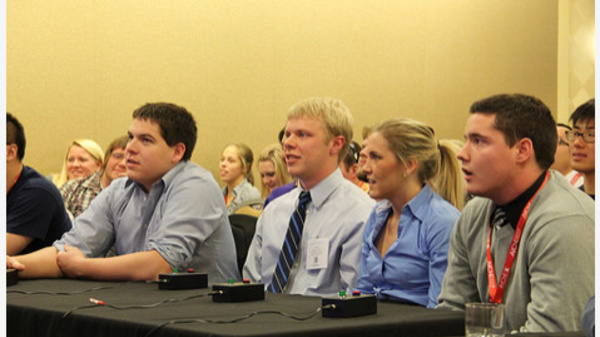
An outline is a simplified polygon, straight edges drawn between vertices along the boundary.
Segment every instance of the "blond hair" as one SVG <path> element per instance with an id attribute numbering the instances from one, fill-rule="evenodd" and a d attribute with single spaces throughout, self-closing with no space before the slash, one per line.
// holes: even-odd
<path id="1" fill-rule="evenodd" d="M 390 150 L 394 153 L 401 164 L 406 165 L 411 161 L 416 161 L 418 165 L 417 176 L 422 183 L 427 183 L 446 200 L 460 210 L 464 204 L 462 192 L 460 188 L 461 182 L 460 167 L 456 158 L 456 153 L 451 146 L 445 143 L 438 143 L 433 128 L 422 122 L 406 118 L 396 118 L 384 122 L 374 127 L 371 133 L 380 133 L 388 142 Z"/>
<path id="2" fill-rule="evenodd" d="M 466 194 L 466 182 L 464 178 L 464 174 L 460 168 L 460 163 L 457 157 L 458 151 L 459 153 L 465 143 L 456 139 L 443 139 L 439 141 L 441 151 L 444 151 L 443 158 L 446 163 L 442 164 L 452 168 L 446 174 L 439 174 L 435 179 L 434 184 L 439 194 L 448 196 L 446 199 L 458 209 L 460 210 L 464 207 Z"/>
<path id="3" fill-rule="evenodd" d="M 67 166 L 68 156 L 70 149 L 74 146 L 79 146 L 91 155 L 98 167 L 103 167 L 104 159 L 104 152 L 102 148 L 94 141 L 90 139 L 75 139 L 68 147 L 65 156 L 61 173 L 53 178 L 53 182 L 59 189 L 63 184 L 68 181 Z"/>
<path id="4" fill-rule="evenodd" d="M 341 135 L 345 140 L 343 147 L 338 155 L 338 165 L 349 149 L 349 145 L 353 137 L 353 117 L 348 108 L 341 100 L 327 97 L 318 97 L 303 100 L 299 102 L 290 109 L 287 116 L 288 120 L 300 117 L 308 117 L 323 121 L 327 138 L 325 139 L 329 142 L 333 137 Z"/>
<path id="5" fill-rule="evenodd" d="M 229 143 L 224 147 L 222 153 L 227 148 L 231 146 L 235 149 L 239 159 L 240 159 L 242 165 L 242 169 L 247 171 L 246 172 L 243 177 L 252 185 L 254 185 L 254 177 L 252 171 L 253 157 L 253 153 L 251 149 L 247 145 L 243 143 L 235 142 L 237 143 Z"/>
<path id="6" fill-rule="evenodd" d="M 264 161 L 267 161 L 272 163 L 274 167 L 276 176 L 281 185 L 284 185 L 292 181 L 291 177 L 287 171 L 287 169 L 283 159 L 283 155 L 281 145 L 277 143 L 269 145 L 262 150 L 258 157 L 257 164 Z M 270 192 L 267 186 L 264 185 L 261 178 L 260 184 L 261 186 L 261 197 L 265 198 L 269 196 Z"/>

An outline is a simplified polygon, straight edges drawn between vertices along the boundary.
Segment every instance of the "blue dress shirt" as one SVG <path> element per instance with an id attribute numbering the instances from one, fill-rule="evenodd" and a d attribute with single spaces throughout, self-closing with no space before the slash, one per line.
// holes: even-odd
<path id="1" fill-rule="evenodd" d="M 373 210 L 368 220 L 364 233 L 361 263 L 361 273 L 358 283 L 357 289 L 364 293 L 375 294 L 380 299 L 385 299 L 415 303 L 433 309 L 437 304 L 437 298 L 441 290 L 441 285 L 447 266 L 447 257 L 452 229 L 460 213 L 457 209 L 425 185 L 421 191 L 403 207 L 398 228 L 398 238 L 390 247 L 383 258 L 377 249 L 375 243 L 392 210 L 390 201 L 382 200 Z"/>
<path id="2" fill-rule="evenodd" d="M 181 269 L 192 268 L 201 273 L 208 273 L 209 283 L 226 282 L 228 278 L 239 279 L 237 267 L 235 246 L 224 201 L 219 187 L 210 172 L 191 162 L 180 162 L 153 185 L 148 194 L 135 182 L 126 178 L 116 179 L 93 200 L 88 209 L 75 219 L 73 228 L 53 245 L 58 249 L 63 251 L 65 243 L 77 247 L 88 257 L 102 257 L 114 243 L 117 256 L 136 252 L 155 250 L 168 262 L 171 267 Z"/>
<path id="3" fill-rule="evenodd" d="M 295 262 L 283 293 L 316 296 L 334 295 L 341 290 L 348 290 L 355 287 L 358 275 L 364 225 L 375 202 L 357 186 L 343 178 L 339 168 L 310 190 L 312 201 L 308 203 L 307 212 L 300 244 Z M 265 289 L 271 282 L 273 275 L 287 231 L 292 212 L 296 209 L 298 198 L 302 188 L 299 186 L 288 193 L 274 200 L 263 212 L 257 223 L 256 233 L 251 244 L 243 271 L 244 278 L 248 278 L 252 281 L 265 283 Z M 327 267 L 312 269 L 307 267 L 308 247 L 311 240 L 324 239 L 328 242 Z"/>

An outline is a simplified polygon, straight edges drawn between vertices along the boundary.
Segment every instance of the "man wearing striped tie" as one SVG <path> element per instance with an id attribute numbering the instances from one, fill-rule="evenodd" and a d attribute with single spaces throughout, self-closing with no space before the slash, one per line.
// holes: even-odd
<path id="1" fill-rule="evenodd" d="M 594 293 L 594 205 L 592 199 L 570 185 L 560 173 L 548 169 L 552 163 L 557 144 L 557 136 L 554 120 L 548 107 L 537 98 L 519 94 L 493 96 L 476 102 L 472 105 L 465 129 L 466 144 L 458 154 L 466 180 L 468 192 L 479 197 L 469 201 L 456 223 L 451 237 L 447 269 L 438 301 L 438 308 L 464 309 L 467 302 L 491 302 L 504 304 L 507 335 L 513 331 L 530 332 L 557 332 L 581 330 L 581 314 L 586 302 Z"/>
<path id="2" fill-rule="evenodd" d="M 328 98 L 312 98 L 300 102 L 289 110 L 283 142 L 283 147 L 289 173 L 300 181 L 298 186 L 290 192 L 272 201 L 259 218 L 256 230 L 243 271 L 243 276 L 254 282 L 265 283 L 265 290 L 270 292 L 319 296 L 333 295 L 340 291 L 355 288 L 359 272 L 363 227 L 375 203 L 361 189 L 344 178 L 338 166 L 352 139 L 352 117 L 348 109 L 340 100 Z"/>

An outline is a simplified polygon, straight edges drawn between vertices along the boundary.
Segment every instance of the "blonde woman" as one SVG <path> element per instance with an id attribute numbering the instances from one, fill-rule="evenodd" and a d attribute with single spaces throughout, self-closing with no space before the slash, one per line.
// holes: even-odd
<path id="1" fill-rule="evenodd" d="M 281 145 L 277 143 L 269 145 L 262 150 L 257 161 L 257 166 L 261 180 L 261 198 L 267 198 L 275 188 L 286 184 L 292 181 L 283 159 L 283 155 Z"/>
<path id="2" fill-rule="evenodd" d="M 447 256 L 451 231 L 460 213 L 448 200 L 454 200 L 461 192 L 457 190 L 460 182 L 451 184 L 452 188 L 444 186 L 444 195 L 438 195 L 432 182 L 440 174 L 447 178 L 437 180 L 438 184 L 460 178 L 454 152 L 450 147 L 437 142 L 432 128 L 416 120 L 399 118 L 386 121 L 374 127 L 363 150 L 366 160 L 362 168 L 369 181 L 371 198 L 382 200 L 374 208 L 366 224 L 363 239 L 360 275 L 357 286 L 361 292 L 375 294 L 379 298 L 413 303 L 431 308 L 435 307 L 447 265 Z"/>
<path id="3" fill-rule="evenodd" d="M 74 179 L 87 177 L 102 169 L 104 157 L 104 152 L 100 146 L 95 141 L 88 139 L 77 139 L 70 144 L 67 150 L 61 173 L 52 179 L 53 183 L 60 189 L 67 181 Z"/>
<path id="4" fill-rule="evenodd" d="M 233 214 L 239 208 L 246 205 L 245 202 L 252 201 L 261 199 L 261 195 L 258 189 L 253 186 L 254 180 L 252 172 L 253 154 L 250 148 L 246 145 L 242 143 L 230 143 L 223 150 L 219 166 L 221 180 L 226 184 L 223 189 L 223 193 L 227 207 L 228 214 Z"/>
<path id="5" fill-rule="evenodd" d="M 65 183 L 60 190 L 65 206 L 74 218 L 78 216 L 87 209 L 92 200 L 115 179 L 126 176 L 127 175 L 126 158 L 126 147 L 130 137 L 126 135 L 117 138 L 110 143 L 105 153 L 103 169 L 93 174 L 86 178 L 78 179 L 73 179 Z"/>

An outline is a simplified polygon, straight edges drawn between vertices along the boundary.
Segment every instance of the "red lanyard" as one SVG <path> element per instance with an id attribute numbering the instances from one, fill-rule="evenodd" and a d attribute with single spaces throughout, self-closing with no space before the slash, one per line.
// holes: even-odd
<path id="1" fill-rule="evenodd" d="M 17 182 L 24 169 L 23 167 L 21 170 L 8 190 L 7 191 L 7 195 L 8 193 L 14 186 Z"/>
<path id="2" fill-rule="evenodd" d="M 572 178 L 570 182 L 571 185 L 574 185 L 579 179 L 581 175 L 579 174 L 581 173 L 576 173 Z"/>
<path id="3" fill-rule="evenodd" d="M 543 188 L 549 177 L 549 173 L 547 170 L 545 178 L 541 185 L 525 206 L 522 212 L 513 236 L 512 240 L 498 284 L 497 285 L 494 266 L 491 254 L 491 226 L 488 227 L 487 246 L 487 261 L 488 283 L 490 298 L 490 302 L 501 303 L 506 287 L 508 279 L 518 248 L 519 243 L 525 223 L 528 217 L 530 205 L 539 191 Z"/>

